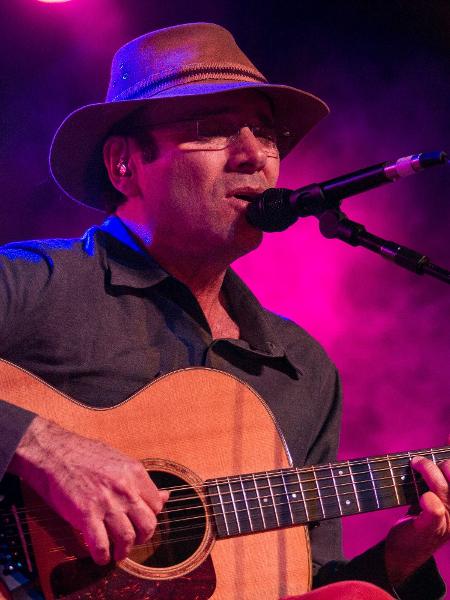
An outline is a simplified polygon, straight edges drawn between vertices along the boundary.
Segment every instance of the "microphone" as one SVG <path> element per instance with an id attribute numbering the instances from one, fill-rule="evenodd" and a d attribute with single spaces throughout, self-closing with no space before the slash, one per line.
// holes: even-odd
<path id="1" fill-rule="evenodd" d="M 403 157 L 394 162 L 383 162 L 318 184 L 316 183 L 294 190 L 283 188 L 269 188 L 261 195 L 255 198 L 249 205 L 246 216 L 248 221 L 256 227 L 266 232 L 283 231 L 296 222 L 299 217 L 318 215 L 331 208 L 338 208 L 342 199 L 351 196 L 416 173 L 426 168 L 442 164 L 448 162 L 448 155 L 442 151 L 436 151 Z"/>

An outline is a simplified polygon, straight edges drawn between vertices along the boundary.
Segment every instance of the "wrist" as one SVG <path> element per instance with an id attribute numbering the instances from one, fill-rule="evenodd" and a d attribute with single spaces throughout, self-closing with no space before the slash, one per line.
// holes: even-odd
<path id="1" fill-rule="evenodd" d="M 398 536 L 396 530 L 395 534 L 391 532 L 386 538 L 385 549 L 385 567 L 388 578 L 392 586 L 397 590 L 406 584 L 411 577 L 432 557 L 434 548 L 430 545 L 420 543 L 420 540 L 412 539 L 408 544 L 402 535 Z"/>
<path id="2" fill-rule="evenodd" d="M 52 455 L 51 448 L 54 442 L 55 434 L 63 430 L 55 424 L 37 415 L 30 424 L 21 439 L 18 445 L 8 468 L 8 471 L 26 480 L 28 480 L 32 472 L 36 469 L 41 469 L 52 460 Z"/>

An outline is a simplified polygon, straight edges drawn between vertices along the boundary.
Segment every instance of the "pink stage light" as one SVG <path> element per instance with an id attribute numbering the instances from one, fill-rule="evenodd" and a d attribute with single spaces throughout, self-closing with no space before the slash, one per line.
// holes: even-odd
<path id="1" fill-rule="evenodd" d="M 63 3 L 71 1 L 69 0 L 38 0 L 39 2 L 44 3 Z"/>

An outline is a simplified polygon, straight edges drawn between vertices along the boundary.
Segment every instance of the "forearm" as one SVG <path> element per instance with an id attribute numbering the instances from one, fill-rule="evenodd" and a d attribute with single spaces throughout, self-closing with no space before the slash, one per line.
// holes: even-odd
<path id="1" fill-rule="evenodd" d="M 60 471 L 62 467 L 61 460 L 64 456 L 64 444 L 68 445 L 67 440 L 71 440 L 74 435 L 55 424 L 39 416 L 35 416 L 27 428 L 17 446 L 8 468 L 8 471 L 22 478 L 39 492 L 45 496 L 45 490 L 41 488 L 45 480 L 42 476 L 43 472 Z"/>
<path id="2" fill-rule="evenodd" d="M 337 560 L 328 562 L 318 569 L 314 579 L 314 587 L 319 587 L 327 584 L 345 580 L 360 580 L 369 582 L 385 590 L 395 597 L 405 600 L 441 600 L 445 594 L 445 584 L 440 576 L 433 559 L 429 560 L 411 574 L 409 578 L 405 580 L 400 584 L 394 586 L 386 569 L 385 550 L 385 542 L 383 541 L 365 552 L 348 561 Z"/>

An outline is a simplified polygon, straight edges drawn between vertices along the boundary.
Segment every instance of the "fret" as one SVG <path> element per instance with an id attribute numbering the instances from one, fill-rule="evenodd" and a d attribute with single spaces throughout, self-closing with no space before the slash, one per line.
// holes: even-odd
<path id="1" fill-rule="evenodd" d="M 305 505 L 308 515 L 308 520 L 313 522 L 324 519 L 323 509 L 321 505 L 319 493 L 312 468 L 299 470 L 298 473 L 299 480 L 304 497 Z"/>
<path id="2" fill-rule="evenodd" d="M 336 494 L 337 502 L 338 500 L 339 511 L 341 516 L 344 514 L 342 510 L 341 500 L 340 496 L 336 482 L 336 480 L 331 463 L 330 466 L 330 470 L 332 478 L 334 489 Z"/>
<path id="3" fill-rule="evenodd" d="M 288 490 L 284 476 L 284 472 L 280 470 L 268 474 L 269 484 L 271 486 L 272 496 L 274 503 L 278 526 L 284 527 L 289 526 L 295 523 L 289 497 Z"/>
<path id="4" fill-rule="evenodd" d="M 314 466 L 311 469 L 312 472 L 314 477 L 314 481 L 317 489 L 318 498 L 319 500 L 323 518 L 326 518 L 325 509 L 324 511 L 324 506 L 321 493 L 320 488 Z"/>
<path id="5" fill-rule="evenodd" d="M 357 505 L 358 512 L 361 512 L 361 508 L 359 499 L 356 486 L 354 476 L 351 467 L 350 461 L 347 461 L 347 464 L 354 492 Z"/>
<path id="6" fill-rule="evenodd" d="M 209 482 L 208 489 L 210 504 L 215 519 L 214 520 L 218 537 L 226 537 L 230 534 L 225 507 L 220 489 L 220 485 L 216 479 Z"/>
<path id="7" fill-rule="evenodd" d="M 257 492 L 260 500 L 261 511 L 263 515 L 265 529 L 271 529 L 277 527 L 278 523 L 272 492 L 267 475 L 268 474 L 258 473 L 255 478 Z"/>
<path id="8" fill-rule="evenodd" d="M 331 465 L 326 466 L 320 466 L 315 468 L 314 471 L 316 478 L 316 483 L 319 490 L 322 510 L 325 518 L 330 518 L 337 517 L 342 515 L 342 510 L 339 497 L 335 483 L 332 470 Z"/>
<path id="9" fill-rule="evenodd" d="M 265 529 L 264 516 L 262 510 L 261 504 L 256 485 L 255 476 L 251 475 L 252 476 L 244 476 L 240 479 L 245 493 L 245 496 L 249 510 L 249 513 L 251 517 L 251 523 L 254 531 L 262 531 Z"/>
<path id="10" fill-rule="evenodd" d="M 368 463 L 361 461 L 355 461 L 350 463 L 350 467 L 352 475 L 353 482 L 355 486 L 358 500 L 358 510 L 361 512 L 366 512 L 375 510 L 379 508 L 379 504 L 370 471 L 368 467 Z"/>
<path id="11" fill-rule="evenodd" d="M 246 497 L 242 486 L 241 477 L 227 478 L 230 485 L 233 506 L 238 523 L 239 532 L 244 534 L 253 531 L 251 520 L 251 516 L 249 511 Z"/>
<path id="12" fill-rule="evenodd" d="M 241 533 L 241 528 L 238 514 L 234 496 L 233 491 L 230 480 L 227 476 L 227 483 L 232 504 L 234 515 L 236 519 L 237 529 L 238 527 L 238 533 Z M 231 507 L 230 505 L 227 512 L 231 512 Z"/>
<path id="13" fill-rule="evenodd" d="M 336 487 L 339 499 L 340 511 L 341 515 L 352 515 L 358 513 L 358 505 L 356 499 L 355 491 L 349 469 L 348 465 L 343 463 L 331 466 L 331 471 Z"/>
<path id="14" fill-rule="evenodd" d="M 283 479 L 288 499 L 290 513 L 291 515 L 293 524 L 306 524 L 309 520 L 307 512 L 307 508 L 300 480 L 299 479 L 297 469 L 290 469 L 283 472 Z"/>
<path id="15" fill-rule="evenodd" d="M 285 498 L 285 502 L 288 508 L 291 524 L 295 524 L 294 515 L 291 504 L 291 500 L 290 500 L 288 488 L 285 477 L 285 472 L 281 471 L 280 472 L 280 477 L 282 481 L 284 492 Z M 294 496 L 295 500 L 296 496 Z"/>
<path id="16" fill-rule="evenodd" d="M 444 460 L 450 459 L 450 447 L 445 448 L 437 449 L 430 448 L 428 451 L 417 453 L 420 455 L 430 459 L 436 464 Z M 438 458 L 435 456 L 438 455 Z"/>
<path id="17" fill-rule="evenodd" d="M 389 466 L 389 470 L 391 475 L 394 488 L 395 495 L 397 503 L 399 506 L 401 504 L 398 492 L 397 486 L 392 467 L 391 460 L 388 453 L 387 457 L 387 461 Z"/>
<path id="18" fill-rule="evenodd" d="M 439 460 L 441 461 L 450 459 L 450 446 L 444 448 L 438 449 L 434 452 L 437 454 L 439 454 Z"/>
<path id="19" fill-rule="evenodd" d="M 376 501 L 377 508 L 380 508 L 380 504 L 374 479 L 371 464 L 369 458 L 367 458 L 366 461 L 372 487 L 374 492 L 374 496 Z"/>
<path id="20" fill-rule="evenodd" d="M 248 514 L 249 520 L 250 531 L 253 532 L 254 530 L 252 519 L 252 515 L 247 497 L 246 491 L 243 484 L 242 477 L 239 477 L 238 480 L 240 484 L 244 501 L 247 514 Z"/>
<path id="21" fill-rule="evenodd" d="M 276 508 L 276 503 L 273 491 L 271 482 L 271 478 L 268 473 L 267 471 L 266 473 L 265 473 L 269 491 L 272 502 L 272 506 L 274 507 L 274 512 L 277 526 L 280 526 L 278 515 Z"/>
<path id="22" fill-rule="evenodd" d="M 410 463 L 410 454 L 396 457 L 390 461 L 394 460 L 393 468 L 396 484 L 397 493 L 401 504 L 416 504 L 419 496 L 418 482 L 413 469 Z"/>
<path id="23" fill-rule="evenodd" d="M 296 469 L 296 476 L 298 481 L 299 487 L 301 493 L 304 509 L 305 507 L 305 513 L 307 518 L 307 522 L 311 522 L 312 520 L 309 514 L 308 507 L 308 505 L 306 501 L 306 498 L 302 483 L 300 476 L 300 472 Z"/>
<path id="24" fill-rule="evenodd" d="M 435 456 L 433 456 L 437 453 L 431 449 L 429 450 L 417 452 L 416 456 L 421 456 L 426 458 L 429 460 L 430 460 L 436 464 L 437 462 Z"/>
<path id="25" fill-rule="evenodd" d="M 416 495 L 414 502 L 417 502 L 420 496 L 416 474 L 415 470 L 410 466 L 411 477 L 414 487 Z M 412 456 L 410 452 L 409 452 L 408 451 L 408 455 L 410 462 L 412 458 Z"/>
<path id="26" fill-rule="evenodd" d="M 377 492 L 379 508 L 390 508 L 398 505 L 398 492 L 392 478 L 392 467 L 389 461 L 383 457 L 370 459 L 372 467 L 371 471 L 373 479 Z"/>

